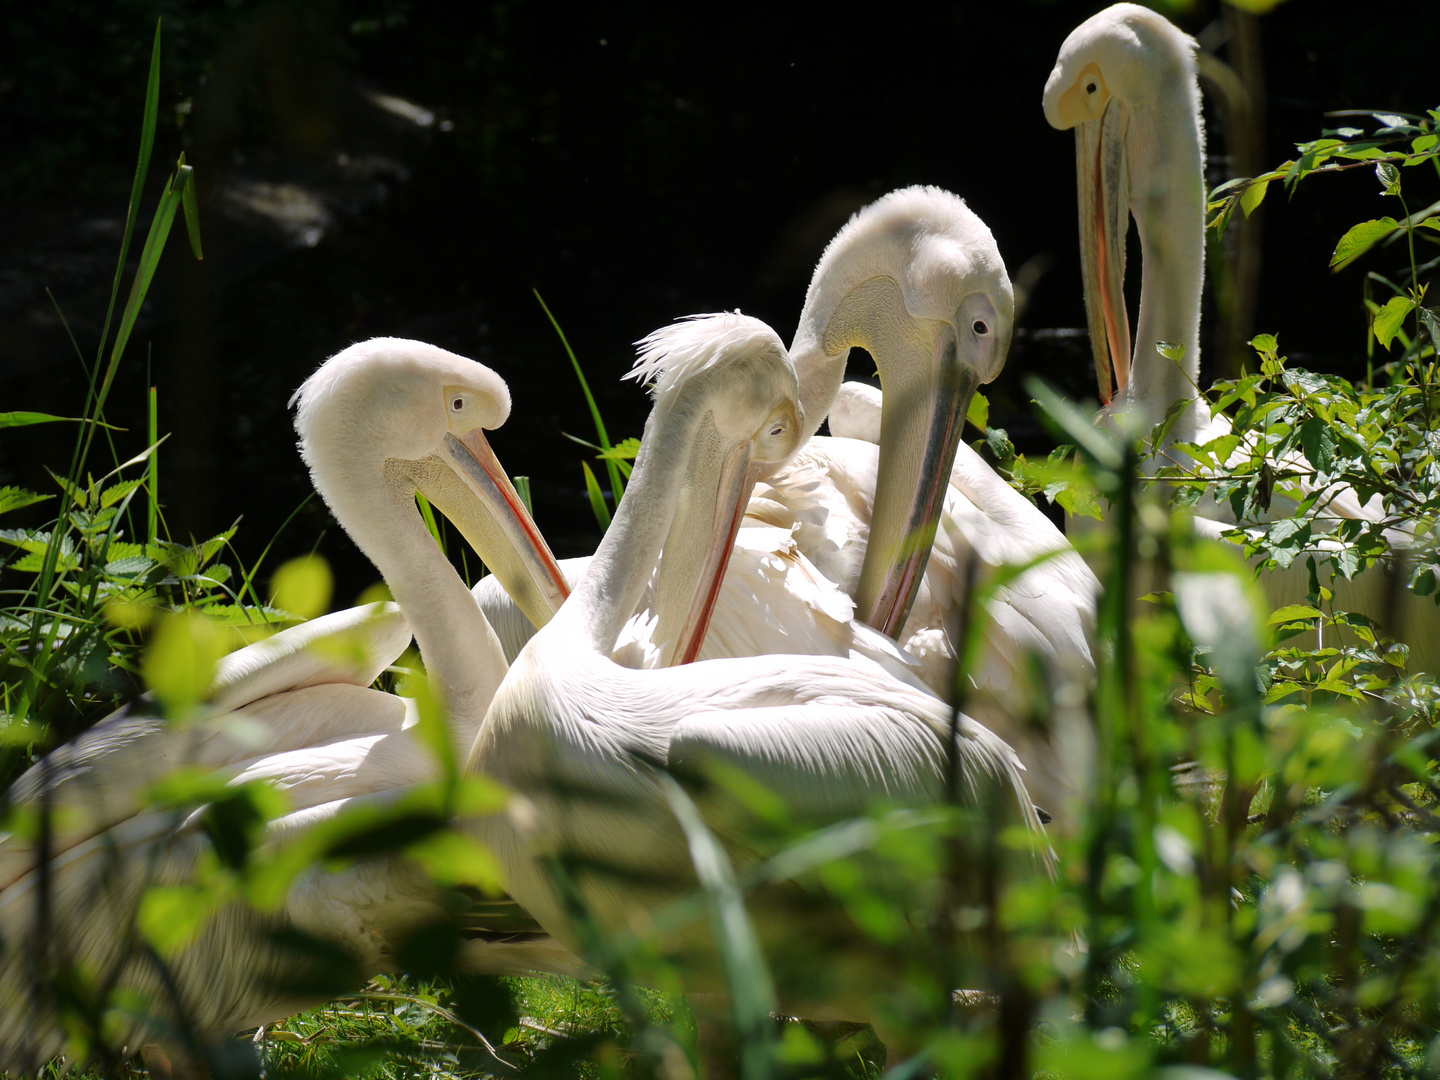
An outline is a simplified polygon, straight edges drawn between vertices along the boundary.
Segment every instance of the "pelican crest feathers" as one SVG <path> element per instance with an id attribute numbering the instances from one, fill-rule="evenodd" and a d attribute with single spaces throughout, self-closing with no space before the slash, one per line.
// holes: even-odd
<path id="1" fill-rule="evenodd" d="M 761 320 L 735 312 L 691 315 L 653 332 L 636 343 L 640 351 L 634 367 L 624 377 L 643 383 L 650 381 L 652 396 L 658 397 L 671 386 L 722 366 L 735 355 L 752 355 L 771 347 L 782 356 L 786 355 L 785 346 L 774 330 Z"/>

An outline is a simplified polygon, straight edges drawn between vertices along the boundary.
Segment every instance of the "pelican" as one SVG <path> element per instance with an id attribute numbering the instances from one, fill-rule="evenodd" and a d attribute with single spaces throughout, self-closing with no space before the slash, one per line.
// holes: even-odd
<path id="1" fill-rule="evenodd" d="M 1022 723 L 1030 710 L 1032 654 L 1041 657 L 1056 684 L 1087 681 L 1093 672 L 1090 642 L 1099 582 L 1040 509 L 1004 482 L 959 436 L 972 391 L 998 374 L 1009 348 L 1014 312 L 1012 287 L 990 230 L 960 199 L 936 187 L 913 187 L 891 193 L 857 213 L 828 246 L 813 276 L 791 351 L 812 431 L 828 412 L 831 438 L 812 438 L 757 500 L 756 516 L 777 523 L 794 521 L 801 550 L 855 599 L 864 620 L 892 635 L 919 661 L 921 677 L 942 697 L 953 701 L 956 651 L 951 636 L 970 581 L 983 585 L 1005 566 L 1031 566 L 1023 575 L 997 590 L 987 607 L 989 620 L 966 708 L 1014 747 L 1046 809 L 1063 828 L 1071 821 L 1072 800 L 1083 791 L 1092 740 L 1084 724 L 1037 732 Z M 883 394 L 863 383 L 841 383 L 850 347 L 864 347 L 875 360 Z"/>
<path id="2" fill-rule="evenodd" d="M 287 794 L 291 812 L 269 827 L 275 843 L 359 800 L 386 800 L 438 775 L 434 757 L 415 736 L 415 702 L 366 688 L 414 633 L 449 716 L 456 754 L 466 753 L 506 666 L 498 641 L 420 521 L 413 497 L 418 490 L 446 512 L 537 621 L 545 621 L 566 595 L 563 579 L 482 434 L 505 421 L 510 407 L 508 388 L 493 371 L 423 343 L 379 338 L 345 350 L 324 364 L 298 391 L 296 428 L 314 483 L 346 530 L 384 575 L 407 618 L 396 619 L 393 605 L 335 615 L 287 631 L 229 657 L 216 681 L 215 714 L 182 726 L 122 713 L 22 776 L 11 796 L 27 801 L 49 798 L 58 823 L 48 876 L 50 937 L 97 973 L 113 970 L 121 984 L 164 1001 L 156 968 L 126 946 L 126 929 L 145 886 L 188 881 L 208 841 L 197 820 L 145 809 L 145 788 L 181 763 L 220 770 L 235 783 L 265 778 Z M 309 1003 L 263 985 L 265 977 L 284 977 L 287 962 L 266 943 L 265 931 L 285 923 L 341 942 L 367 971 L 385 968 L 397 943 L 414 927 L 447 911 L 443 897 L 417 868 L 395 858 L 365 861 L 339 874 L 313 868 L 294 881 L 280 914 L 260 915 L 236 903 L 222 908 L 170 967 L 180 998 L 201 1037 L 219 1037 L 282 1017 Z M 65 1037 L 52 1006 L 32 1010 L 24 951 L 12 948 L 0 963 L 0 1069 L 30 1067 L 62 1051 Z M 27 940 L 34 931 L 40 874 L 28 844 L 9 836 L 0 847 L 6 886 L 0 896 L 0 925 L 11 943 Z M 477 970 L 579 970 L 579 962 L 539 934 L 517 941 L 504 934 L 472 940 L 466 962 Z M 359 629 L 361 647 L 348 665 L 307 648 L 320 638 Z M 164 1032 L 130 1017 L 118 1035 L 131 1046 Z"/>
<path id="3" fill-rule="evenodd" d="M 948 701 L 955 695 L 953 629 L 971 574 L 982 585 L 1005 565 L 1037 565 L 998 591 L 987 608 L 992 619 L 976 669 L 967 674 L 976 692 L 967 702 L 982 722 L 1014 745 L 1052 816 L 1068 816 L 1063 805 L 1082 790 L 1090 743 L 1084 729 L 1066 725 L 1065 735 L 1032 731 L 1018 722 L 1030 712 L 1030 654 L 1039 653 L 1058 681 L 1085 681 L 1093 670 L 1089 640 L 1098 586 L 1093 574 L 1042 511 L 1000 479 L 959 437 L 971 394 L 1003 367 L 1013 323 L 1013 291 L 992 234 L 960 198 L 935 187 L 911 187 L 890 193 L 857 213 L 832 241 L 816 267 L 791 349 L 806 418 L 802 448 L 784 469 L 757 487 L 699 659 L 795 652 L 872 658 L 901 680 L 920 680 Z M 497 582 L 485 579 L 475 592 L 513 657 L 533 630 L 507 608 Z M 878 367 L 884 398 L 864 384 L 842 382 L 851 347 L 867 348 Z M 565 563 L 570 580 L 579 580 L 586 563 Z M 812 437 L 828 412 L 832 437 Z M 866 629 L 868 624 L 898 639 L 899 648 Z"/>
<path id="4" fill-rule="evenodd" d="M 1103 407 L 1100 422 L 1110 426 L 1120 410 L 1134 413 L 1141 431 L 1150 431 L 1176 403 L 1187 402 L 1167 440 L 1204 443 L 1231 431 L 1224 415 L 1213 415 L 1198 391 L 1200 303 L 1204 268 L 1204 135 L 1195 60 L 1196 42 L 1154 11 L 1124 2 L 1093 15 L 1068 35 L 1046 84 L 1043 101 L 1046 118 L 1057 129 L 1075 128 L 1082 264 L 1090 335 Z M 1399 624 L 1391 629 L 1410 645 L 1410 669 L 1440 670 L 1440 641 L 1434 604 L 1406 589 L 1400 592 Z M 1332 581 L 1335 606 L 1384 622 L 1389 591 L 1384 574 L 1370 573 Z M 1314 519 L 1329 529 L 1345 518 L 1381 521 L 1383 512 L 1378 495 L 1363 505 L 1353 489 L 1334 484 L 1324 495 Z M 1128 315 L 1124 305 L 1125 237 L 1130 216 L 1134 216 L 1142 257 L 1140 307 L 1131 357 Z M 1260 580 L 1273 607 L 1302 602 L 1309 591 L 1308 572 L 1299 559 L 1289 569 L 1266 572 Z M 1231 508 L 1207 499 L 1194 521 L 1198 532 L 1214 539 L 1237 524 Z M 1158 351 L 1160 341 L 1184 345 L 1183 358 L 1177 364 Z M 1270 512 L 1271 520 L 1295 513 L 1295 502 L 1277 498 Z M 1397 529 L 1391 541 L 1401 547 L 1409 540 Z M 1337 542 L 1321 539 L 1317 551 Z"/>
<path id="5" fill-rule="evenodd" d="M 862 812 L 876 802 L 929 805 L 942 797 L 952 714 L 943 703 L 864 660 L 805 655 L 726 658 L 648 670 L 624 668 L 609 658 L 627 617 L 638 606 L 660 555 L 657 622 L 674 624 L 683 655 L 709 615 L 750 485 L 762 467 L 789 457 L 805 429 L 795 376 L 779 337 L 760 321 L 732 314 L 702 317 L 661 329 L 643 341 L 634 376 L 654 380 L 655 401 L 625 497 L 587 572 L 561 611 L 523 647 L 497 693 L 469 756 L 468 769 L 494 776 L 525 796 L 533 812 L 530 832 L 485 837 L 499 855 L 512 896 L 561 942 L 578 948 L 578 932 L 542 863 L 546 853 L 565 852 L 585 867 L 618 867 L 581 874 L 578 883 L 593 919 L 607 933 L 619 932 L 694 885 L 686 837 L 667 803 L 657 766 L 684 767 L 719 761 L 765 784 L 801 816 L 833 820 Z M 995 798 L 1001 819 L 1040 830 L 1015 758 L 1002 739 L 961 715 L 955 749 L 967 799 Z M 790 1005 L 821 1018 L 829 1010 L 869 1019 L 878 988 L 871 982 L 843 980 L 820 1009 L 812 995 Z M 679 942 L 688 989 L 712 989 L 716 962 L 700 930 Z M 756 856 L 724 814 L 705 801 L 701 813 L 740 859 Z M 750 908 L 762 931 L 786 921 L 785 901 L 753 897 Z M 819 933 L 814 924 L 788 947 L 797 949 Z M 827 953 L 818 976 L 843 959 Z M 577 790 L 596 796 L 577 809 Z"/>

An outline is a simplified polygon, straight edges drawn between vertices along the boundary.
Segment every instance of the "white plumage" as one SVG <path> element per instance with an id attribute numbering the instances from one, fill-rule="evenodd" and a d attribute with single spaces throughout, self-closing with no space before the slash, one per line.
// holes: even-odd
<path id="1" fill-rule="evenodd" d="M 130 1044 L 165 1037 L 175 1014 L 156 964 L 127 937 L 131 920 L 146 886 L 189 883 L 210 845 L 196 812 L 187 816 L 146 808 L 147 787 L 182 764 L 216 771 L 231 784 L 263 779 L 286 794 L 291 812 L 270 824 L 267 844 L 276 845 L 360 800 L 389 800 L 439 775 L 433 755 L 415 736 L 416 704 L 366 686 L 404 648 L 413 625 L 439 696 L 448 704 L 457 754 L 466 751 L 505 668 L 502 651 L 459 579 L 425 531 L 413 502 L 416 489 L 441 506 L 526 602 L 558 607 L 564 583 L 480 432 L 508 415 L 508 391 L 489 369 L 419 342 L 380 338 L 348 349 L 327 362 L 298 393 L 300 445 L 317 486 L 356 542 L 370 555 L 410 614 L 407 625 L 393 604 L 342 612 L 283 632 L 226 658 L 214 684 L 212 715 L 183 726 L 124 713 L 106 721 L 25 774 L 11 798 L 33 804 L 46 792 L 58 823 L 46 880 L 51 961 L 74 959 L 93 974 L 149 995 L 158 1021 L 127 1015 L 117 1035 Z M 281 980 L 296 962 L 268 943 L 267 932 L 288 925 L 340 941 L 369 971 L 384 967 L 405 933 L 450 909 L 437 887 L 402 857 L 363 860 L 339 874 L 312 867 L 294 882 L 281 911 L 262 915 L 237 902 L 227 904 L 168 965 L 186 1018 L 202 1037 L 217 1037 L 287 1015 L 307 1002 L 264 984 Z M 26 950 L 13 949 L 0 962 L 0 1068 L 27 1068 L 60 1052 L 64 1037 L 49 999 L 30 995 Z M 0 926 L 11 944 L 34 939 L 41 878 L 32 846 L 12 835 L 0 842 Z M 469 941 L 468 963 L 477 970 L 578 969 L 578 961 L 543 937 L 489 941 Z"/>
<path id="2" fill-rule="evenodd" d="M 470 768 L 492 774 L 525 795 L 535 810 L 535 833 L 498 848 L 513 895 L 559 939 L 575 944 L 576 932 L 538 855 L 561 851 L 598 870 L 583 872 L 579 885 L 600 927 L 617 932 L 684 891 L 693 877 L 687 843 L 662 793 L 655 765 L 686 766 L 723 761 L 771 787 L 795 812 L 831 819 L 857 813 L 876 802 L 929 804 L 942 796 L 951 712 L 939 701 L 863 660 L 793 655 L 722 659 L 639 672 L 618 666 L 608 658 L 629 612 L 638 606 L 661 550 L 659 609 L 691 607 L 690 598 L 709 596 L 720 567 L 709 561 L 716 544 L 729 551 L 728 523 L 734 521 L 748 492 L 724 478 L 791 453 L 801 429 L 793 372 L 774 333 L 741 344 L 726 324 L 686 323 L 686 335 L 703 326 L 717 346 L 710 363 L 661 383 L 628 491 L 589 569 L 564 609 L 523 648 L 502 684 L 470 755 Z M 957 750 L 970 797 L 997 792 L 1003 818 L 1038 828 L 1013 753 L 999 738 L 962 716 Z M 684 972 L 691 988 L 713 989 L 716 968 L 703 931 L 694 928 L 672 943 L 689 961 Z M 836 989 L 829 1006 L 864 1015 L 880 987 L 853 985 Z M 787 917 L 755 896 L 750 910 L 762 929 Z M 709 803 L 701 803 L 711 825 L 725 834 L 728 821 Z M 729 833 L 736 857 L 747 858 L 745 842 Z M 805 1015 L 826 1015 L 807 1000 Z"/>
<path id="3" fill-rule="evenodd" d="M 1176 402 L 1191 402 L 1170 431 L 1170 441 L 1205 442 L 1231 431 L 1227 417 L 1212 414 L 1198 393 L 1200 304 L 1204 270 L 1204 134 L 1195 61 L 1196 42 L 1159 14 L 1134 4 L 1120 3 L 1093 16 L 1068 35 L 1046 84 L 1043 102 L 1047 120 L 1057 129 L 1075 128 L 1082 259 L 1091 341 L 1103 401 L 1102 424 L 1122 409 L 1135 414 L 1140 430 L 1148 432 Z M 1401 589 L 1397 624 L 1390 631 L 1411 646 L 1411 670 L 1440 670 L 1440 615 L 1432 602 Z M 1389 588 L 1386 571 L 1371 570 L 1352 580 L 1335 580 L 1335 608 L 1360 612 L 1381 623 L 1387 614 Z M 1363 506 L 1353 489 L 1336 485 L 1318 503 L 1313 519 L 1321 532 L 1346 519 L 1383 520 L 1378 495 Z M 1141 297 L 1132 357 L 1123 293 L 1125 234 L 1133 214 L 1143 259 Z M 1286 570 L 1267 572 L 1260 580 L 1273 607 L 1302 602 L 1310 588 L 1303 558 Z M 1197 507 L 1196 531 L 1215 538 L 1237 523 L 1231 507 L 1206 500 Z M 1278 520 L 1297 511 L 1293 500 L 1277 497 L 1264 520 Z M 1184 357 L 1178 364 L 1158 352 L 1157 341 L 1184 345 Z M 1391 533 L 1392 542 L 1403 547 L 1408 538 L 1404 525 Z M 1323 553 L 1337 542 L 1321 539 L 1314 550 Z M 1113 369 L 1117 388 L 1111 401 L 1110 373 Z"/>

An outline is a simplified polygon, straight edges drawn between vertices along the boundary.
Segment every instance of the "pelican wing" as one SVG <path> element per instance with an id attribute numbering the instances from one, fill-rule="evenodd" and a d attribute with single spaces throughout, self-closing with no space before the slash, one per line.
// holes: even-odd
<path id="1" fill-rule="evenodd" d="M 702 770 L 718 762 L 739 770 L 783 798 L 795 813 L 805 818 L 831 819 L 863 812 L 876 804 L 926 805 L 942 798 L 942 778 L 947 775 L 950 712 L 932 697 L 906 692 L 856 693 L 853 680 L 850 694 L 818 692 L 790 704 L 694 713 L 676 722 L 670 741 L 669 762 L 673 768 Z M 979 802 L 987 791 L 999 791 L 1023 821 L 1035 820 L 1015 753 L 999 738 L 963 714 L 957 718 L 955 749 L 966 794 Z"/>

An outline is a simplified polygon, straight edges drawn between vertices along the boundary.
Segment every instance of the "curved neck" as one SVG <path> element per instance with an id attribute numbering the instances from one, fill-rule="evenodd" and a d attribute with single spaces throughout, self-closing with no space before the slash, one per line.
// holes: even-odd
<path id="1" fill-rule="evenodd" d="M 344 529 L 380 571 L 413 630 L 435 692 L 446 705 L 455 742 L 462 755 L 467 749 L 506 671 L 503 650 L 476 602 L 423 524 L 415 503 L 414 463 L 389 459 L 380 465 L 378 477 L 374 461 L 345 459 L 311 464 L 314 481 Z"/>
<path id="2" fill-rule="evenodd" d="M 1198 397 L 1200 308 L 1204 266 L 1204 140 L 1195 101 L 1181 83 L 1171 94 L 1142 109 L 1135 109 L 1130 120 L 1130 193 L 1142 254 L 1142 286 L 1131 376 L 1123 399 L 1140 413 L 1147 429 L 1160 421 L 1174 401 Z M 1184 442 L 1194 437 L 1197 410 L 1191 409 L 1177 421 L 1170 438 Z M 1184 357 L 1180 364 L 1156 352 L 1157 340 L 1184 345 Z"/>
<path id="3" fill-rule="evenodd" d="M 825 328 L 834 310 L 833 303 L 822 314 L 813 310 L 808 301 L 789 351 L 796 373 L 804 422 L 801 445 L 814 436 L 830 411 L 845 375 L 851 342 L 840 346 L 838 353 L 827 355 L 825 348 Z"/>
<path id="4" fill-rule="evenodd" d="M 625 623 L 636 611 L 664 547 L 668 556 L 695 547 L 685 538 L 671 534 L 682 524 L 692 524 L 707 511 L 702 491 L 686 497 L 687 479 L 708 479 L 705 467 L 697 465 L 696 447 L 716 439 L 708 410 L 687 398 L 683 390 L 668 401 L 658 401 L 650 416 L 624 497 L 582 581 L 543 632 L 549 639 L 568 634 L 580 647 L 608 657 Z M 665 576 L 683 581 L 687 575 L 679 572 Z M 713 500 L 708 509 L 711 524 L 714 518 Z M 696 584 L 692 574 L 687 584 Z"/>
<path id="5" fill-rule="evenodd" d="M 880 372 L 896 373 L 914 371 L 929 373 L 931 348 L 907 309 L 900 283 L 890 274 L 878 273 L 862 280 L 848 280 L 842 288 L 813 286 L 790 352 L 796 371 L 806 423 L 805 439 L 811 438 L 832 407 L 844 377 L 849 351 L 853 346 L 867 349 Z"/>

